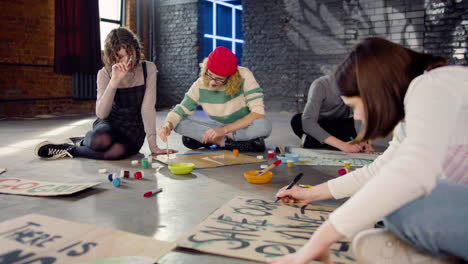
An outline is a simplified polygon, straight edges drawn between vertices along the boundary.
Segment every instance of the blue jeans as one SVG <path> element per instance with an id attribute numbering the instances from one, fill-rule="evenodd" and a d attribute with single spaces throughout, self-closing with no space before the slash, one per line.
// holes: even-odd
<path id="1" fill-rule="evenodd" d="M 427 253 L 437 256 L 456 256 L 468 261 L 468 186 L 444 180 L 439 180 L 436 186 L 430 194 L 419 198 L 407 204 L 394 212 L 383 219 L 385 228 L 407 243 Z"/>
<path id="2" fill-rule="evenodd" d="M 174 130 L 177 133 L 182 135 L 196 140 L 200 142 L 202 141 L 202 136 L 208 129 L 215 128 L 219 128 L 223 127 L 223 126 L 213 121 L 194 119 L 188 116 L 188 118 L 181 120 Z M 256 119 L 256 120 L 248 126 L 242 129 L 236 131 L 232 133 L 234 141 L 245 141 L 261 137 L 267 138 L 270 135 L 272 130 L 272 126 L 271 121 L 265 118 Z"/>

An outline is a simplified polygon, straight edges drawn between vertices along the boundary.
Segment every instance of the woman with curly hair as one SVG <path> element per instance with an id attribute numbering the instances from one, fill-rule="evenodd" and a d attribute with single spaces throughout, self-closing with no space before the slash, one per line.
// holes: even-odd
<path id="1" fill-rule="evenodd" d="M 238 66 L 236 56 L 228 49 L 224 47 L 217 47 L 201 65 L 200 77 L 194 82 L 181 103 L 176 106 L 168 115 L 163 126 L 159 130 L 159 136 L 165 142 L 172 130 L 182 135 L 183 144 L 190 149 L 196 149 L 202 147 L 207 147 L 214 144 L 226 149 L 239 149 L 240 151 L 261 152 L 265 150 L 264 138 L 270 135 L 272 127 L 271 122 L 265 118 L 265 113 L 263 99 L 263 92 L 253 75 L 247 68 Z M 190 117 L 199 104 L 213 121 L 194 119 Z"/>
<path id="2" fill-rule="evenodd" d="M 122 159 L 138 153 L 142 146 L 146 137 L 151 153 L 159 154 L 166 153 L 166 149 L 160 149 L 157 145 L 155 101 L 156 103 L 156 80 L 157 70 L 154 63 L 142 60 L 141 44 L 136 35 L 128 29 L 121 27 L 112 30 L 106 37 L 103 58 L 104 66 L 97 74 L 97 92 L 96 111 L 97 119 L 93 124 L 93 129 L 87 133 L 84 138 L 75 144 L 54 144 L 48 141 L 42 142 L 37 146 L 35 151 L 38 156 L 48 159 L 53 159 L 63 157 L 80 157 L 103 160 L 111 160 Z"/>

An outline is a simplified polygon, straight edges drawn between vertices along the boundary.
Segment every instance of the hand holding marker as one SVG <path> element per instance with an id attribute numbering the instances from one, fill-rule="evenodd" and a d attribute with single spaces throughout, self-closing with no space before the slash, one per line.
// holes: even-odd
<path id="1" fill-rule="evenodd" d="M 290 189 L 302 178 L 303 174 L 304 173 L 299 173 L 287 187 L 286 190 L 289 190 Z M 279 201 L 281 198 L 278 197 L 275 202 L 275 203 Z"/>
<path id="2" fill-rule="evenodd" d="M 266 168 L 256 173 L 255 176 L 259 176 L 263 175 L 263 174 L 277 166 L 281 163 L 281 160 L 278 160 L 276 161 L 272 164 Z"/>

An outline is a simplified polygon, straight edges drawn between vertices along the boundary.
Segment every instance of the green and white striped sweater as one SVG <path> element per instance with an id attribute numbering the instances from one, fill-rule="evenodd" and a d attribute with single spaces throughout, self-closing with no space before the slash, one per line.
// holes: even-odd
<path id="1" fill-rule="evenodd" d="M 264 115 L 263 90 L 260 88 L 251 71 L 244 67 L 237 67 L 242 78 L 240 90 L 237 94 L 230 96 L 226 94 L 224 86 L 218 89 L 204 86 L 202 78 L 197 79 L 186 94 L 182 102 L 175 107 L 168 115 L 165 123 L 171 127 L 176 127 L 179 122 L 188 116 L 192 115 L 197 106 L 201 105 L 204 110 L 210 118 L 224 125 L 232 123 L 242 118 L 252 112 L 258 113 Z M 172 126 L 167 124 L 169 122 Z"/>

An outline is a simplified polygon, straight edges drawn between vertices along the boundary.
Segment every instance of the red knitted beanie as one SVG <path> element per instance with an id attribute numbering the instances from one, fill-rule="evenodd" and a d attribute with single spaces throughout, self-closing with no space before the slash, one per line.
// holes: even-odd
<path id="1" fill-rule="evenodd" d="M 238 64 L 237 63 L 237 57 L 228 49 L 222 46 L 220 46 L 210 53 L 208 57 L 207 68 L 213 73 L 222 76 L 229 76 L 233 74 L 237 71 Z"/>

